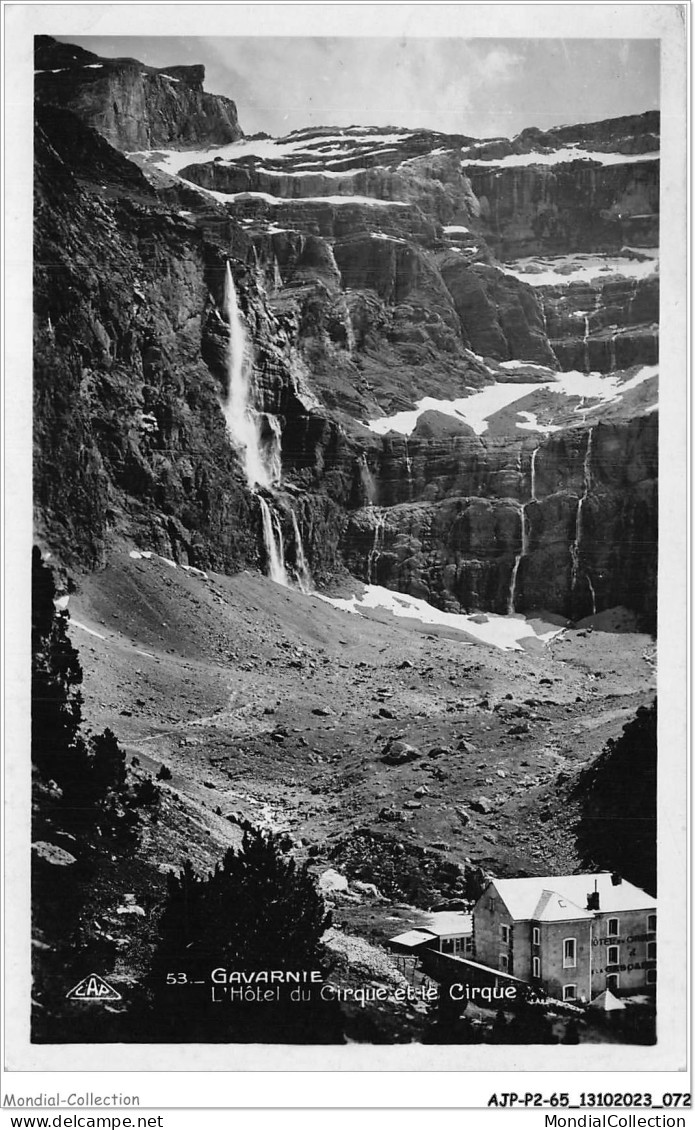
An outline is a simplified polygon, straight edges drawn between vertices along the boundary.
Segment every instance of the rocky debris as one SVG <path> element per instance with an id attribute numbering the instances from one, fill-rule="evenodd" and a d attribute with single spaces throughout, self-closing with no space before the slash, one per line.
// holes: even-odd
<path id="1" fill-rule="evenodd" d="M 423 756 L 420 750 L 408 743 L 399 739 L 395 740 L 389 739 L 382 751 L 382 755 L 381 760 L 388 765 L 400 765 L 417 760 Z"/>
<path id="2" fill-rule="evenodd" d="M 319 876 L 318 884 L 319 888 L 323 893 L 328 894 L 339 892 L 347 892 L 349 887 L 348 879 L 343 875 L 333 869 L 328 869 Z"/>
<path id="3" fill-rule="evenodd" d="M 479 795 L 476 799 L 470 801 L 470 806 L 475 811 L 486 815 L 492 813 L 494 810 L 494 805 L 492 801 L 483 795 Z"/>
<path id="4" fill-rule="evenodd" d="M 474 754 L 478 752 L 478 748 L 475 744 L 464 738 L 459 740 L 456 748 L 459 752 L 463 752 L 467 754 Z"/>
<path id="5" fill-rule="evenodd" d="M 389 807 L 380 808 L 378 815 L 378 819 L 382 821 L 395 823 L 404 822 L 407 820 L 406 814 L 402 810 L 397 808 L 394 805 Z"/>
<path id="6" fill-rule="evenodd" d="M 445 746 L 434 746 L 428 752 L 428 757 L 433 759 L 448 755 L 448 754 L 453 753 L 451 747 Z"/>
<path id="7" fill-rule="evenodd" d="M 63 848 L 45 841 L 37 841 L 32 844 L 32 850 L 36 858 L 40 859 L 54 866 L 67 867 L 77 862 L 77 858 Z"/>
<path id="8" fill-rule="evenodd" d="M 367 895 L 367 896 L 379 899 L 382 897 L 377 887 L 372 883 L 368 883 L 358 880 L 353 880 L 351 886 L 356 892 Z"/>
<path id="9" fill-rule="evenodd" d="M 124 903 L 116 908 L 117 915 L 133 915 L 137 917 L 145 917 L 145 909 L 136 903 L 136 897 L 134 893 L 124 895 Z"/>
<path id="10" fill-rule="evenodd" d="M 392 958 L 382 949 L 375 947 L 363 939 L 331 927 L 323 936 L 322 940 L 329 950 L 345 958 L 352 969 L 368 979 L 384 982 L 395 987 L 405 987 L 407 980 L 397 968 Z"/>

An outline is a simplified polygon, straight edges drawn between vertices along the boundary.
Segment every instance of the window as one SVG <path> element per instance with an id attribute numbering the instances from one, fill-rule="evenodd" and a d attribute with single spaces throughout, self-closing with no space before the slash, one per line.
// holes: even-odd
<path id="1" fill-rule="evenodd" d="M 442 939 L 442 952 L 446 953 L 450 953 L 454 952 L 454 941 L 448 938 Z"/>
<path id="2" fill-rule="evenodd" d="M 647 984 L 655 984 L 657 980 L 657 969 L 651 969 L 647 971 Z"/>
<path id="3" fill-rule="evenodd" d="M 576 984 L 568 984 L 563 986 L 563 1001 L 571 1001 L 576 1000 Z"/>
<path id="4" fill-rule="evenodd" d="M 612 992 L 617 992 L 619 988 L 619 974 L 609 974 L 606 978 L 606 988 Z"/>
<path id="5" fill-rule="evenodd" d="M 608 949 L 607 965 L 618 965 L 620 960 L 619 955 L 619 946 L 615 945 L 613 946 L 609 946 Z"/>
<path id="6" fill-rule="evenodd" d="M 649 942 L 647 945 L 647 960 L 656 960 L 657 956 L 657 942 Z"/>
<path id="7" fill-rule="evenodd" d="M 657 927 L 657 918 L 656 914 L 648 915 L 647 922 L 647 932 L 655 932 Z"/>
<path id="8" fill-rule="evenodd" d="M 572 968 L 576 967 L 576 939 L 572 938 L 566 938 L 563 943 L 563 968 Z"/>
<path id="9" fill-rule="evenodd" d="M 502 943 L 508 945 L 510 937 L 510 929 L 508 925 L 501 924 L 500 927 L 500 938 Z"/>
<path id="10" fill-rule="evenodd" d="M 540 946 L 540 927 L 533 927 L 532 936 L 532 944 L 535 946 Z"/>
<path id="11" fill-rule="evenodd" d="M 619 919 L 614 917 L 608 919 L 607 924 L 607 935 L 610 937 L 619 937 Z"/>
<path id="12" fill-rule="evenodd" d="M 540 966 L 540 958 L 536 956 L 532 960 L 532 975 L 534 979 L 539 979 L 541 975 Z"/>
<path id="13" fill-rule="evenodd" d="M 488 900 L 488 907 L 489 911 L 494 912 L 495 908 L 495 900 L 492 896 Z"/>
<path id="14" fill-rule="evenodd" d="M 502 972 L 508 972 L 508 968 L 509 962 L 508 955 L 504 954 L 499 954 L 499 967 Z"/>
<path id="15" fill-rule="evenodd" d="M 465 953 L 469 954 L 473 952 L 473 941 L 472 937 L 467 937 L 462 940 L 463 948 Z"/>

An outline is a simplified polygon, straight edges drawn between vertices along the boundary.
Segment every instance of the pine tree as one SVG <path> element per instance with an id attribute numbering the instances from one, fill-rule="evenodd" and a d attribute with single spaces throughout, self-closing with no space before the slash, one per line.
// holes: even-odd
<path id="1" fill-rule="evenodd" d="M 262 971 L 314 971 L 326 975 L 326 955 L 320 939 L 331 921 L 307 864 L 300 866 L 290 854 L 288 838 L 245 824 L 241 848 L 229 850 L 213 873 L 201 879 L 188 860 L 179 874 L 169 876 L 168 897 L 159 924 L 160 941 L 154 957 L 151 977 L 153 1038 L 176 1040 L 210 1040 L 323 1043 L 343 1041 L 338 1007 L 320 1000 L 320 984 L 313 984 L 310 1001 L 292 1002 L 288 985 L 283 985 L 277 1001 L 261 1004 L 236 1000 L 221 987 L 216 991 L 218 1000 L 213 1002 L 211 975 L 214 968 L 246 974 Z M 171 984 L 172 973 L 179 981 Z"/>

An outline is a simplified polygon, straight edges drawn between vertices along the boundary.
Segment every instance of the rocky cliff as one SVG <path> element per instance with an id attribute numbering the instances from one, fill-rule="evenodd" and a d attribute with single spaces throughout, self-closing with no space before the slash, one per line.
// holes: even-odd
<path id="1" fill-rule="evenodd" d="M 226 98 L 205 93 L 203 89 L 205 71 L 203 66 L 175 66 L 157 70 L 130 58 L 114 59 L 101 58 L 79 47 L 60 43 L 49 36 L 37 36 L 35 42 L 35 93 L 38 101 L 68 108 L 103 135 L 114 146 L 122 150 L 150 148 L 165 145 L 193 146 L 200 143 L 219 144 L 233 141 L 243 136 L 234 102 Z"/>
<path id="2" fill-rule="evenodd" d="M 576 618 L 622 602 L 652 621 L 656 597 L 657 418 L 655 397 L 658 311 L 656 118 L 652 115 L 491 142 L 421 131 L 363 129 L 302 131 L 285 139 L 242 139 L 233 102 L 203 93 L 201 67 L 155 71 L 132 60 L 105 60 L 44 37 L 37 41 L 36 246 L 36 504 L 41 534 L 63 557 L 89 566 L 104 565 L 115 537 L 196 567 L 232 571 L 247 565 L 269 569 L 274 549 L 297 578 L 304 562 L 323 579 L 347 567 L 357 578 L 397 588 L 450 610 L 517 612 L 541 607 Z M 234 374 L 244 377 L 268 480 L 253 486 L 230 418 Z"/>

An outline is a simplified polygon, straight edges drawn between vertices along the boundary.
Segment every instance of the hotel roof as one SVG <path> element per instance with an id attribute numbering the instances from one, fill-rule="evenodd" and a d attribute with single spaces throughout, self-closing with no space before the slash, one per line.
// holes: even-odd
<path id="1" fill-rule="evenodd" d="M 626 880 L 615 881 L 610 871 L 577 875 L 498 879 L 492 881 L 514 920 L 572 920 L 593 916 L 597 913 L 587 909 L 587 896 L 597 891 L 599 902 L 598 913 L 619 913 L 623 911 L 652 911 L 656 909 L 656 899 Z"/>

